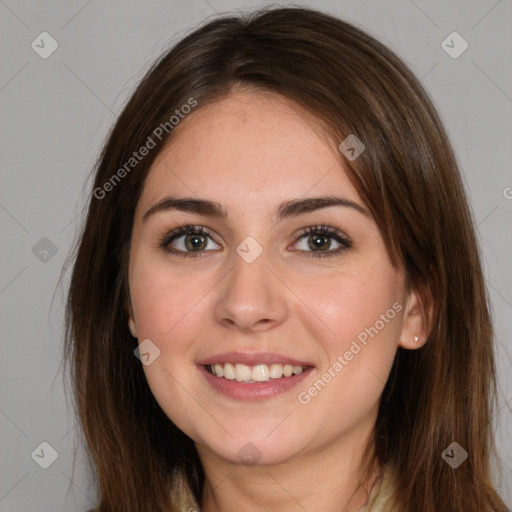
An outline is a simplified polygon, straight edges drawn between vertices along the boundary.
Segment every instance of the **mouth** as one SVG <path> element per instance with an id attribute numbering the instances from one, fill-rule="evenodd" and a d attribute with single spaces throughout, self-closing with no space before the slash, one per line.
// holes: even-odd
<path id="1" fill-rule="evenodd" d="M 217 394 L 227 398 L 245 402 L 265 400 L 278 395 L 286 396 L 286 393 L 305 381 L 315 371 L 315 367 L 310 365 L 293 365 L 274 363 L 268 365 L 263 363 L 250 365 L 239 363 L 220 363 L 200 364 L 196 366 L 203 376 L 209 388 Z"/>
<path id="2" fill-rule="evenodd" d="M 204 365 L 207 372 L 216 377 L 241 383 L 252 384 L 257 383 L 274 381 L 280 379 L 286 379 L 300 374 L 313 367 L 309 365 L 296 365 L 275 363 L 269 365 L 262 363 L 254 365 L 248 365 L 240 363 L 217 363 Z"/>

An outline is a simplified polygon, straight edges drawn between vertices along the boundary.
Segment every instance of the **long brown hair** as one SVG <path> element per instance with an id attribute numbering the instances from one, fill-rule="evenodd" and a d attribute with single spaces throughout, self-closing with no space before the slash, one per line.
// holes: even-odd
<path id="1" fill-rule="evenodd" d="M 381 399 L 372 447 L 373 457 L 390 470 L 395 487 L 393 510 L 399 512 L 506 511 L 490 480 L 490 457 L 494 452 L 492 416 L 496 393 L 492 327 L 473 220 L 457 165 L 444 128 L 427 93 L 403 62 L 381 43 L 353 25 L 314 10 L 302 8 L 267 9 L 244 16 L 220 17 L 201 26 L 169 50 L 146 74 L 121 113 L 106 142 L 97 164 L 86 221 L 78 240 L 67 305 L 65 359 L 69 366 L 77 412 L 99 486 L 99 512 L 168 511 L 186 510 L 188 505 L 198 506 L 205 477 L 193 441 L 173 424 L 154 399 L 134 350 L 138 344 L 129 331 L 126 305 L 129 300 L 127 278 L 130 239 L 135 208 L 151 164 L 176 130 L 169 121 L 178 108 L 196 102 L 195 110 L 227 94 L 237 84 L 273 91 L 294 100 L 321 120 L 330 139 L 338 144 L 353 133 L 367 146 L 357 160 L 345 159 L 352 182 L 375 218 L 394 264 L 404 267 L 409 285 L 422 292 L 426 305 L 432 305 L 430 338 L 422 349 L 409 351 L 399 348 Z M 441 458 L 442 453 L 454 440 L 468 452 L 468 459 L 455 470 Z M 127 165 L 134 152 L 150 143 L 152 147 L 145 157 Z"/>

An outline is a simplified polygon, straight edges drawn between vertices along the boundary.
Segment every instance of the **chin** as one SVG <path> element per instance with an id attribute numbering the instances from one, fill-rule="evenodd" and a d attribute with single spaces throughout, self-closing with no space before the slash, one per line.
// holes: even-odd
<path id="1" fill-rule="evenodd" d="M 270 439 L 276 433 L 269 435 L 251 436 L 251 435 L 241 433 L 237 436 L 230 437 L 227 433 L 221 438 L 217 437 L 214 440 L 208 437 L 200 439 L 199 443 L 209 451 L 231 463 L 250 466 L 259 465 L 274 465 L 286 462 L 298 454 L 298 441 L 284 432 Z"/>

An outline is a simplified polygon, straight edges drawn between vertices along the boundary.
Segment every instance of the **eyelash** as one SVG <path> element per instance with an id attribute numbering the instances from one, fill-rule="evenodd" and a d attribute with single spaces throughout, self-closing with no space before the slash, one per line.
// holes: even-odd
<path id="1" fill-rule="evenodd" d="M 315 251 L 302 251 L 309 253 L 311 257 L 329 257 L 338 256 L 352 247 L 352 241 L 346 235 L 342 235 L 338 230 L 325 225 L 316 225 L 304 229 L 297 235 L 297 241 L 313 234 L 318 234 L 332 238 L 342 245 L 340 247 L 329 252 Z M 185 257 L 201 257 L 205 251 L 185 251 L 170 249 L 169 246 L 173 241 L 183 235 L 190 234 L 211 237 L 209 232 L 202 226 L 184 225 L 169 231 L 160 241 L 159 248 L 168 253 Z"/>

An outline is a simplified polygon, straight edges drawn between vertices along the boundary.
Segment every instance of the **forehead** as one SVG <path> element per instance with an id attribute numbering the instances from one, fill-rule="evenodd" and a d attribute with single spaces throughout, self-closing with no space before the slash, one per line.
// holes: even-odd
<path id="1" fill-rule="evenodd" d="M 141 199 L 143 206 L 149 206 L 167 194 L 208 197 L 226 204 L 250 205 L 268 208 L 280 201 L 313 193 L 330 194 L 337 192 L 354 201 L 358 200 L 358 194 L 349 180 L 347 172 L 336 146 L 323 129 L 320 120 L 288 98 L 272 93 L 237 89 L 228 96 L 198 108 L 181 121 L 170 144 L 158 155 L 148 174 Z"/>

